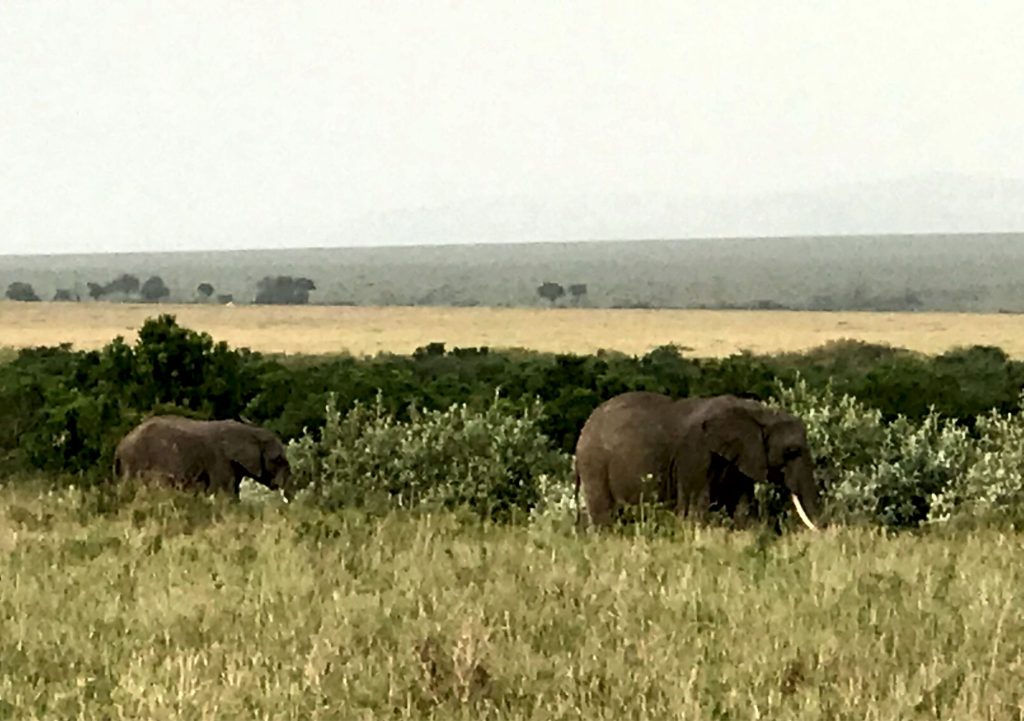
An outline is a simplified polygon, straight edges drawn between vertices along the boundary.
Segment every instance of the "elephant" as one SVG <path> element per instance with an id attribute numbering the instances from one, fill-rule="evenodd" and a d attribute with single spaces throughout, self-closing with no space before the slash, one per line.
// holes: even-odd
<path id="1" fill-rule="evenodd" d="M 580 522 L 579 492 L 582 487 L 591 524 L 608 525 L 616 508 L 645 500 L 668 503 L 678 515 L 702 518 L 711 512 L 720 510 L 739 520 L 746 516 L 754 499 L 754 483 L 764 481 L 787 491 L 799 518 L 809 529 L 818 530 L 811 518 L 819 515 L 820 495 L 804 425 L 798 417 L 755 401 L 728 395 L 675 399 L 660 393 L 632 391 L 607 399 L 591 413 L 580 432 L 575 451 L 575 490 L 577 502 L 577 526 Z"/>
<path id="2" fill-rule="evenodd" d="M 115 450 L 113 468 L 115 479 L 141 478 L 153 480 L 177 487 L 198 489 L 210 493 L 230 493 L 237 499 L 242 478 L 249 477 L 273 490 L 282 490 L 287 501 L 291 495 L 291 470 L 282 441 L 272 432 L 252 424 L 233 420 L 198 420 L 172 415 L 157 415 L 143 421 L 124 436 Z"/>

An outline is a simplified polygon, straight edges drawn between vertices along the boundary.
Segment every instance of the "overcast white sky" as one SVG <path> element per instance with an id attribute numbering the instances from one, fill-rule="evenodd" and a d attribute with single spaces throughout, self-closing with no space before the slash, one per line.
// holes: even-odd
<path id="1" fill-rule="evenodd" d="M 0 0 L 0 253 L 413 242 L 415 223 L 359 235 L 360 217 L 392 210 L 475 207 L 511 196 L 553 203 L 628 195 L 672 198 L 708 194 L 735 197 L 853 181 L 876 181 L 937 172 L 1024 179 L 1024 3 L 1017 0 L 683 1 L 450 0 L 446 1 L 213 0 Z M 487 233 L 469 218 L 456 241 Z M 563 222 L 551 234 L 572 234 Z"/>

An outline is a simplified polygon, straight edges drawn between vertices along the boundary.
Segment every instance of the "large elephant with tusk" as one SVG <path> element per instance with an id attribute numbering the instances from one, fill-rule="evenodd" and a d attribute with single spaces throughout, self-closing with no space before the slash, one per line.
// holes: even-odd
<path id="1" fill-rule="evenodd" d="M 800 519 L 810 529 L 817 530 L 813 519 L 819 516 L 820 493 L 803 422 L 798 417 L 754 401 L 728 395 L 674 399 L 662 394 L 638 391 L 621 394 L 604 402 L 593 411 L 580 433 L 575 452 L 576 494 L 582 488 L 589 517 L 596 526 L 610 523 L 617 508 L 646 501 L 667 503 L 681 516 L 702 517 L 719 510 L 739 520 L 748 516 L 755 503 L 755 483 L 767 482 L 785 492 Z"/>

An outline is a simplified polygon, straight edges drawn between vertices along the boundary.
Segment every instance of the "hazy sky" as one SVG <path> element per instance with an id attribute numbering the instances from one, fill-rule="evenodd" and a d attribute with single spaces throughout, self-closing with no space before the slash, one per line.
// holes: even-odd
<path id="1" fill-rule="evenodd" d="M 746 195 L 942 172 L 1024 179 L 1024 3 L 1019 0 L 683 1 L 450 0 L 446 1 L 208 0 L 0 0 L 0 253 L 412 242 L 415 226 L 359 235 L 367 214 L 441 206 L 474 207 L 510 196 L 553 203 L 624 196 Z M 468 221 L 454 241 L 487 232 Z"/>

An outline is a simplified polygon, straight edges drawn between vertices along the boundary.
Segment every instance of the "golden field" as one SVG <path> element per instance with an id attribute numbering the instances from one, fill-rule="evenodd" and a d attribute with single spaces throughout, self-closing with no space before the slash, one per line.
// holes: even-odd
<path id="1" fill-rule="evenodd" d="M 884 343 L 935 354 L 956 346 L 978 344 L 999 346 L 1015 357 L 1024 357 L 1024 315 L 952 313 L 905 313 L 519 308 L 150 305 L 105 303 L 21 303 L 0 301 L 0 347 L 22 347 L 70 342 L 77 348 L 99 348 L 119 334 L 131 342 L 144 319 L 162 313 L 173 313 L 182 325 L 210 333 L 215 339 L 269 353 L 319 354 L 345 352 L 360 355 L 384 351 L 406 353 L 435 340 L 449 346 L 521 347 L 543 351 L 589 353 L 605 348 L 638 355 L 662 344 L 675 343 L 697 357 L 722 357 L 744 349 L 757 353 L 805 350 L 842 337 Z"/>

